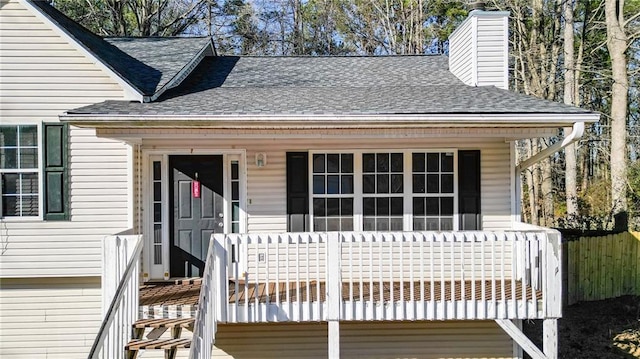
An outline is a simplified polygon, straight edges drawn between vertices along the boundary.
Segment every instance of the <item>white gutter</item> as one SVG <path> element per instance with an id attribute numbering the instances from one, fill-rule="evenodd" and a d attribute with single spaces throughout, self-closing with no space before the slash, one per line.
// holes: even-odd
<path id="1" fill-rule="evenodd" d="M 119 127 L 123 125 L 148 126 L 163 126 L 171 125 L 178 127 L 190 124 L 200 126 L 204 125 L 208 122 L 215 127 L 229 126 L 233 127 L 258 126 L 292 126 L 296 125 L 330 127 L 340 125 L 358 126 L 376 124 L 381 125 L 427 125 L 440 124 L 447 127 L 454 127 L 458 125 L 468 125 L 489 126 L 500 125 L 506 127 L 511 127 L 515 125 L 524 125 L 536 127 L 561 127 L 580 122 L 595 122 L 599 120 L 599 114 L 587 113 L 565 114 L 551 114 L 547 113 L 531 114 L 454 114 L 347 114 L 343 115 L 303 114 L 275 114 L 271 115 L 249 114 L 201 115 L 180 114 L 170 115 L 141 114 L 119 114 L 97 113 L 83 114 L 65 113 L 59 116 L 61 120 L 78 126 Z"/>
<path id="2" fill-rule="evenodd" d="M 567 135 L 563 140 L 557 142 L 518 164 L 516 168 L 516 173 L 520 173 L 520 172 L 547 157 L 559 151 L 569 145 L 581 139 L 584 133 L 585 127 L 585 122 L 577 122 L 573 124 L 572 132 Z"/>

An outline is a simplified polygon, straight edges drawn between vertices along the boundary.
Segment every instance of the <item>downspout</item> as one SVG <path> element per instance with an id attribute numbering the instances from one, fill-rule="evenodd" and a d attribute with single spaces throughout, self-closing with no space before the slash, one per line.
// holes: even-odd
<path id="1" fill-rule="evenodd" d="M 529 158 L 519 163 L 516 167 L 516 174 L 518 174 L 527 168 L 549 156 L 559 151 L 569 145 L 581 139 L 584 133 L 585 126 L 585 122 L 575 122 L 572 128 L 572 132 L 567 135 L 562 141 L 559 141 L 537 153 Z"/>
<path id="2" fill-rule="evenodd" d="M 581 139 L 584 133 L 585 126 L 585 122 L 576 122 L 573 124 L 572 131 L 561 141 L 557 142 L 518 164 L 515 168 L 514 178 L 515 178 L 514 194 L 515 202 L 515 216 L 512 218 L 515 223 L 521 223 L 521 172 L 538 162 L 551 155 L 559 151 L 569 145 Z"/>

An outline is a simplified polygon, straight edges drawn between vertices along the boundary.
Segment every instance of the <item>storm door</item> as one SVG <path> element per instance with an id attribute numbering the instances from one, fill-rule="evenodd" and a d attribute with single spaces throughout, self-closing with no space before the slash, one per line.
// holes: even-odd
<path id="1" fill-rule="evenodd" d="M 170 267 L 171 277 L 188 277 L 201 276 L 204 269 L 209 241 L 212 233 L 224 233 L 224 220 L 223 173 L 223 155 L 181 155 L 179 156 L 169 156 L 170 194 Z"/>

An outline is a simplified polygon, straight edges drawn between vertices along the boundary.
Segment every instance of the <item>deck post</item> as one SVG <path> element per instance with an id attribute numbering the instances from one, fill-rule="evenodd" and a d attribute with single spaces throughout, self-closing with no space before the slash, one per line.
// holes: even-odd
<path id="1" fill-rule="evenodd" d="M 559 232 L 555 230 L 550 230 L 546 232 L 547 238 L 544 249 L 543 266 L 545 275 L 543 281 L 545 318 L 560 318 L 562 314 L 562 257 L 561 236 Z"/>
<path id="2" fill-rule="evenodd" d="M 339 330 L 340 310 L 342 295 L 341 291 L 342 287 L 341 278 L 341 241 L 340 234 L 336 232 L 329 232 L 327 238 L 327 280 L 326 291 L 328 330 L 328 359 L 340 359 L 340 337 Z"/>
<path id="3" fill-rule="evenodd" d="M 335 320 L 328 320 L 328 359 L 340 359 L 340 340 L 339 325 L 339 321 Z"/>
<path id="4" fill-rule="evenodd" d="M 558 340 L 557 319 L 543 319 L 543 351 L 547 359 L 558 359 Z"/>

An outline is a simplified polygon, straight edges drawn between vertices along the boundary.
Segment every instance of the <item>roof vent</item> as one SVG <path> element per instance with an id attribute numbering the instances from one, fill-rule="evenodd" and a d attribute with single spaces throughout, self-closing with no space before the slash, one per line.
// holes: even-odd
<path id="1" fill-rule="evenodd" d="M 470 2 L 469 6 L 472 11 L 474 10 L 478 10 L 485 11 L 486 9 L 486 3 L 483 1 L 474 1 Z"/>

